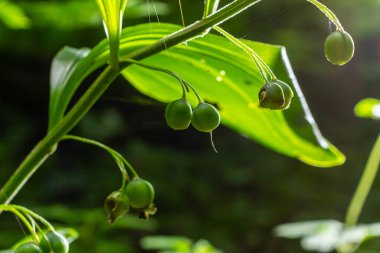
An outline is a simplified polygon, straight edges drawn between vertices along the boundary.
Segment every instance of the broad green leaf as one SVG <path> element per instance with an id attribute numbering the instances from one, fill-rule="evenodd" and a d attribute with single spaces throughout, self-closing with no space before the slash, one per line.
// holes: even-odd
<path id="1" fill-rule="evenodd" d="M 66 97 L 71 97 L 73 93 L 70 93 L 70 84 L 68 84 L 68 81 L 71 76 L 72 79 L 73 71 L 79 68 L 78 64 L 80 60 L 87 56 L 90 50 L 85 48 L 81 49 L 76 49 L 68 47 L 64 47 L 61 51 L 58 52 L 54 59 L 52 63 L 50 77 L 50 90 L 49 113 L 49 129 L 55 126 L 59 119 L 63 116 L 63 112 L 61 110 L 61 114 L 57 113 L 58 107 L 62 106 L 62 100 L 66 101 Z"/>
<path id="2" fill-rule="evenodd" d="M 123 15 L 127 2 L 127 0 L 96 0 L 102 17 L 107 37 L 109 39 L 110 49 L 110 64 L 116 67 L 118 63 L 118 55 L 120 35 L 122 27 L 122 23 Z"/>
<path id="3" fill-rule="evenodd" d="M 354 109 L 355 115 L 358 117 L 365 118 L 380 119 L 380 101 L 379 99 L 371 98 L 366 98 L 358 102 Z"/>
<path id="4" fill-rule="evenodd" d="M 276 151 L 315 166 L 326 167 L 339 165 L 343 163 L 345 158 L 336 148 L 323 138 L 310 112 L 304 97 L 292 70 L 285 50 L 283 47 L 248 41 L 243 41 L 258 53 L 273 70 L 278 78 L 290 84 L 297 95 L 293 100 L 291 107 L 285 111 L 272 111 L 258 107 L 258 91 L 264 83 L 258 71 L 249 56 L 226 39 L 220 36 L 210 34 L 169 49 L 143 60 L 144 63 L 172 70 L 196 88 L 204 99 L 215 104 L 219 107 L 222 118 L 222 123 L 247 137 L 256 141 Z M 137 66 L 131 66 L 123 71 L 123 75 L 141 92 L 159 101 L 167 103 L 181 97 L 181 87 L 173 77 Z M 55 117 L 53 126 L 61 119 L 74 92 L 88 73 L 107 62 L 109 54 L 107 41 L 103 41 L 85 58 L 80 61 L 69 77 L 64 89 L 57 105 L 50 113 L 50 117 Z M 120 56 L 121 60 L 132 52 L 157 41 L 167 35 L 179 30 L 179 26 L 167 24 L 145 24 L 125 29 L 121 35 Z M 195 107 L 196 103 L 194 96 L 190 96 L 189 100 Z"/>
<path id="5" fill-rule="evenodd" d="M 10 2 L 5 0 L 1 0 L 3 1 L 0 1 L 0 20 L 2 20 L 6 26 L 7 26 L 12 29 L 24 29 L 29 28 L 29 27 L 31 23 L 29 19 L 25 14 L 21 8 L 13 3 Z"/>
<path id="6" fill-rule="evenodd" d="M 342 164 L 345 158 L 338 150 L 323 138 L 310 112 L 290 65 L 286 52 L 283 47 L 248 41 L 244 42 L 256 51 L 274 71 L 278 78 L 290 84 L 297 94 L 290 108 L 282 112 L 258 108 L 258 92 L 264 83 L 258 71 L 248 55 L 224 38 L 216 35 L 208 35 L 170 49 L 144 60 L 143 63 L 169 69 L 175 72 L 185 80 L 193 85 L 207 101 L 214 103 L 219 107 L 223 123 L 244 135 L 261 143 L 272 149 L 315 166 L 327 167 Z M 142 68 L 138 66 L 131 66 L 122 73 L 139 91 L 160 101 L 167 103 L 180 97 L 180 87 L 176 80 L 169 76 Z M 175 25 L 153 25 L 155 32 L 144 36 L 144 26 L 140 26 L 142 31 L 135 30 L 136 33 L 130 34 L 122 42 L 122 55 L 134 38 L 138 36 L 140 44 L 148 44 L 161 37 L 178 29 Z M 195 107 L 196 102 L 193 96 L 190 100 Z"/>

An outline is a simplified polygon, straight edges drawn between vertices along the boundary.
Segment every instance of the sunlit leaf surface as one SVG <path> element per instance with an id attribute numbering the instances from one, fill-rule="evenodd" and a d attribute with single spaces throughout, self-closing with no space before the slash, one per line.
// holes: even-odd
<path id="1" fill-rule="evenodd" d="M 207 35 L 169 49 L 143 60 L 144 63 L 169 69 L 173 71 L 196 88 L 204 99 L 217 105 L 222 117 L 222 123 L 247 137 L 256 141 L 276 151 L 315 166 L 328 167 L 342 164 L 345 158 L 336 148 L 323 138 L 310 112 L 290 65 L 285 48 L 256 42 L 244 41 L 262 57 L 280 79 L 291 85 L 296 94 L 290 108 L 285 111 L 272 111 L 258 107 L 258 92 L 264 82 L 248 55 L 221 36 L 213 35 Z M 123 71 L 123 75 L 142 93 L 160 101 L 167 103 L 181 96 L 181 89 L 179 83 L 172 77 L 159 72 L 145 69 L 139 66 L 131 66 Z M 89 73 L 88 69 L 93 70 L 106 63 L 109 56 L 107 41 L 103 41 L 91 51 L 89 55 L 80 62 L 68 80 L 67 84 L 66 96 L 60 99 L 55 109 L 51 111 L 50 117 L 55 118 L 53 125 L 57 123 L 66 109 L 72 95 L 85 76 Z M 148 45 L 179 29 L 179 26 L 167 24 L 145 24 L 125 29 L 121 35 L 120 56 L 121 60 L 133 51 Z M 189 95 L 190 101 L 194 107 L 196 103 L 194 95 Z"/>

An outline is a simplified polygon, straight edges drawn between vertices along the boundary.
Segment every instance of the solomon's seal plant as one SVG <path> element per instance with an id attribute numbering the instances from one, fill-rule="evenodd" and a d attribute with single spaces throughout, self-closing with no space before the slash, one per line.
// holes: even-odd
<path id="1" fill-rule="evenodd" d="M 233 0 L 219 9 L 219 0 L 206 0 L 203 14 L 199 20 L 188 26 L 158 23 L 143 24 L 122 29 L 123 14 L 128 0 L 96 0 L 102 17 L 107 38 L 92 49 L 65 47 L 58 52 L 51 65 L 49 115 L 48 132 L 26 157 L 0 190 L 0 211 L 8 211 L 17 215 L 31 235 L 29 242 L 18 246 L 15 252 L 22 253 L 48 251 L 67 253 L 69 249 L 64 237 L 56 233 L 54 227 L 43 218 L 28 209 L 10 203 L 29 179 L 51 155 L 57 152 L 60 142 L 67 140 L 77 141 L 98 147 L 110 154 L 121 173 L 121 186 L 107 197 L 104 204 L 108 220 L 111 224 L 119 217 L 128 212 L 135 211 L 146 219 L 157 211 L 154 205 L 154 188 L 147 180 L 141 179 L 136 171 L 122 154 L 104 144 L 82 137 L 69 134 L 110 86 L 117 76 L 122 75 L 139 91 L 163 103 L 169 103 L 165 112 L 166 123 L 175 130 L 186 129 L 190 123 L 199 131 L 212 133 L 218 126 L 220 122 L 242 134 L 270 148 L 314 166 L 329 167 L 342 164 L 346 158 L 335 147 L 323 138 L 305 102 L 300 100 L 303 95 L 295 78 L 284 47 L 238 39 L 219 26 L 224 22 L 264 0 Z M 352 40 L 332 11 L 316 0 L 307 0 L 322 11 L 338 30 L 326 39 L 326 55 L 331 62 L 341 65 L 350 59 L 354 51 Z M 101 73 L 75 102 L 73 98 L 81 84 L 95 69 Z M 290 121 L 284 114 L 284 109 L 296 117 Z M 297 92 L 293 99 L 297 101 L 297 106 L 292 107 L 293 89 Z M 304 124 L 304 130 L 293 126 L 295 122 Z M 219 111 L 212 105 L 203 101 L 211 101 L 218 105 Z M 212 29 L 216 30 L 222 36 L 209 33 Z M 261 106 L 272 110 L 262 110 Z M 312 133 L 306 137 L 305 132 Z M 182 98 L 178 95 L 182 91 Z"/>

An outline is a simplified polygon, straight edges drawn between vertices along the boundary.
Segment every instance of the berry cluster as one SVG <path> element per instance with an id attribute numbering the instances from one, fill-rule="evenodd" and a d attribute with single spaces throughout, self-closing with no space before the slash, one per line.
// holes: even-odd
<path id="1" fill-rule="evenodd" d="M 59 253 L 68 253 L 69 251 L 69 244 L 67 240 L 64 236 L 59 233 L 55 231 L 50 231 L 43 235 L 39 242 L 39 243 L 32 242 L 28 242 L 20 245 L 15 251 L 15 253 L 52 253 L 50 252 Z"/>
<path id="2" fill-rule="evenodd" d="M 132 208 L 139 212 L 141 217 L 148 220 L 149 215 L 154 214 L 156 210 L 153 204 L 155 192 L 153 187 L 150 182 L 140 178 L 135 178 L 128 183 L 125 187 L 111 193 L 106 199 L 104 205 L 106 211 L 108 215 L 108 222 L 112 224 L 115 220 L 130 211 L 130 208 Z"/>
<path id="3" fill-rule="evenodd" d="M 211 132 L 219 126 L 220 122 L 220 115 L 217 109 L 212 105 L 208 103 L 200 102 L 193 111 L 190 105 L 186 98 L 182 98 L 172 102 L 167 105 L 165 112 L 165 118 L 168 126 L 175 130 L 183 130 L 188 128 L 191 123 L 194 128 L 199 131 L 204 132 Z"/>

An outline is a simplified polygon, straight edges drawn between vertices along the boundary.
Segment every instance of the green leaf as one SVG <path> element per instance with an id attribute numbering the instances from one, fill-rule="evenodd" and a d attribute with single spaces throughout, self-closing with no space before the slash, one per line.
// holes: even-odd
<path id="1" fill-rule="evenodd" d="M 336 148 L 323 138 L 310 112 L 304 97 L 290 65 L 285 48 L 251 41 L 243 41 L 258 53 L 275 73 L 277 77 L 291 85 L 296 94 L 289 109 L 284 111 L 272 111 L 258 107 L 258 92 L 264 83 L 260 74 L 248 55 L 223 37 L 209 34 L 172 48 L 143 60 L 143 63 L 175 71 L 181 78 L 190 83 L 196 88 L 204 99 L 215 104 L 219 107 L 223 123 L 245 136 L 281 153 L 298 159 L 311 165 L 323 167 L 328 167 L 343 164 L 345 157 Z M 59 100 L 54 108 L 50 112 L 52 127 L 61 119 L 73 94 L 83 79 L 92 71 L 107 62 L 109 54 L 107 41 L 103 41 L 91 51 L 89 55 L 80 61 L 70 73 L 64 86 L 55 100 Z M 165 74 L 135 66 L 131 66 L 123 71 L 123 75 L 141 92 L 159 101 L 167 103 L 179 98 L 181 94 L 181 87 L 175 79 Z M 179 26 L 168 24 L 156 24 L 152 23 L 127 28 L 122 32 L 119 56 L 121 60 L 126 57 L 132 52 L 157 41 L 167 35 L 180 30 Z M 194 96 L 190 96 L 189 99 L 194 107 L 197 101 Z"/>
<path id="2" fill-rule="evenodd" d="M 123 15 L 127 2 L 127 0 L 96 0 L 99 7 L 104 24 L 106 34 L 109 40 L 110 48 L 110 62 L 111 66 L 118 67 L 118 55 L 120 35 L 122 27 L 122 23 Z"/>
<path id="3" fill-rule="evenodd" d="M 358 117 L 365 118 L 369 118 L 376 119 L 376 120 L 380 119 L 380 100 L 373 98 L 365 98 L 357 103 L 354 109 L 355 115 Z"/>
<path id="4" fill-rule="evenodd" d="M 315 166 L 326 167 L 339 165 L 343 163 L 345 158 L 336 148 L 323 138 L 310 112 L 298 83 L 291 68 L 285 48 L 256 42 L 243 41 L 257 52 L 274 71 L 277 77 L 291 85 L 297 94 L 290 108 L 283 112 L 276 112 L 258 107 L 258 92 L 264 83 L 258 71 L 248 55 L 221 36 L 208 35 L 169 49 L 164 52 L 148 58 L 142 61 L 143 63 L 169 69 L 176 72 L 180 77 L 193 85 L 206 100 L 215 103 L 219 107 L 223 123 L 244 135 L 276 151 Z M 131 66 L 122 73 L 139 91 L 160 101 L 168 103 L 180 97 L 180 86 L 174 78 L 161 73 L 147 70 L 138 66 Z M 143 35 L 147 27 L 143 25 L 127 30 L 123 33 L 123 41 L 121 47 L 122 55 L 126 54 L 129 43 L 133 43 L 134 38 L 138 38 L 140 44 L 147 44 L 179 29 L 179 27 L 165 24 L 152 24 L 152 33 L 148 35 Z M 191 96 L 190 100 L 195 107 L 197 101 Z"/>
<path id="5" fill-rule="evenodd" d="M 69 78 L 73 78 L 73 71 L 80 68 L 79 64 L 80 60 L 87 56 L 90 50 L 86 48 L 80 49 L 76 49 L 69 47 L 65 47 L 58 52 L 54 59 L 52 63 L 50 77 L 50 90 L 49 113 L 49 129 L 52 129 L 58 122 L 60 118 L 62 118 L 64 111 L 58 109 L 62 106 L 67 107 L 69 100 L 73 94 L 73 90 L 68 82 Z"/>
<path id="6" fill-rule="evenodd" d="M 2 20 L 6 26 L 7 26 L 12 29 L 26 29 L 30 27 L 31 23 L 29 19 L 20 7 L 8 1 L 3 0 L 1 1 L 0 2 L 0 20 Z"/>

